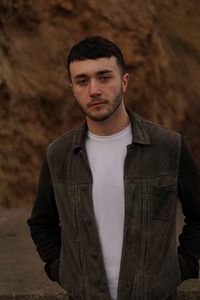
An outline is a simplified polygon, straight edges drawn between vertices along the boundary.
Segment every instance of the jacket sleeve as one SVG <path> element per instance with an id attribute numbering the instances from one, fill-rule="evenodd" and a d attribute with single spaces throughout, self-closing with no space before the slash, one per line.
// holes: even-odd
<path id="1" fill-rule="evenodd" d="M 198 167 L 186 145 L 183 139 L 182 140 L 181 153 L 180 157 L 179 178 L 179 197 L 181 202 L 182 208 L 183 213 L 185 217 L 185 224 L 179 238 L 180 246 L 179 244 L 178 250 L 180 266 L 182 274 L 182 280 L 190 278 L 198 278 L 199 272 L 199 267 L 198 260 L 200 257 L 200 173 Z"/>
<path id="2" fill-rule="evenodd" d="M 42 260 L 46 263 L 44 268 L 48 276 L 54 281 L 59 281 L 59 263 L 60 251 L 61 239 L 59 217 L 55 201 L 54 193 L 48 165 L 46 157 L 41 170 L 40 176 L 37 196 L 32 210 L 31 216 L 27 222 L 30 228 L 32 238 L 36 246 L 38 252 Z"/>

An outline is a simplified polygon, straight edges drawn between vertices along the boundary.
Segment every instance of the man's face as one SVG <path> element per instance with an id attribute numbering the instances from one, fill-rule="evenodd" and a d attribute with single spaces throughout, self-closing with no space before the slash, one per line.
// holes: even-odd
<path id="1" fill-rule="evenodd" d="M 113 55 L 111 58 L 88 59 L 81 61 L 75 61 L 70 64 L 71 85 L 74 96 L 80 108 L 86 117 L 94 121 L 103 121 L 107 119 L 115 113 L 120 106 L 123 99 L 123 95 L 127 88 L 128 82 L 128 74 L 122 75 L 118 64 L 117 63 L 116 59 Z"/>

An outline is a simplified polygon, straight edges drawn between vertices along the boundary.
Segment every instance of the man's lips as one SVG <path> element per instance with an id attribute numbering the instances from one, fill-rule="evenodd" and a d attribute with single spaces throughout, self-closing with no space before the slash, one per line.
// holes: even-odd
<path id="1" fill-rule="evenodd" d="M 102 105 L 108 103 L 105 101 L 93 101 L 95 102 L 91 102 L 89 105 L 89 107 L 92 107 Z"/>

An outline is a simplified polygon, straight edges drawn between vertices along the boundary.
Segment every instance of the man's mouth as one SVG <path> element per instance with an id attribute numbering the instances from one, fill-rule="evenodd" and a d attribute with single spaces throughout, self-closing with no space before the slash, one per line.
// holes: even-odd
<path id="1" fill-rule="evenodd" d="M 93 107 L 103 105 L 107 103 L 106 101 L 92 101 L 89 105 L 89 107 Z"/>

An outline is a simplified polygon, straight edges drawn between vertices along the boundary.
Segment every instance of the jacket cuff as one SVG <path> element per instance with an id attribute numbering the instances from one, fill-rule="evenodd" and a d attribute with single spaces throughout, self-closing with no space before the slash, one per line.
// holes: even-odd
<path id="1" fill-rule="evenodd" d="M 47 275 L 52 281 L 57 281 L 59 284 L 59 269 L 60 259 L 58 258 L 50 262 L 45 264 L 44 268 Z"/>
<path id="2" fill-rule="evenodd" d="M 198 259 L 188 254 L 182 253 L 178 253 L 178 255 L 180 267 L 182 277 L 182 281 L 187 280 L 185 279 L 198 278 L 199 276 L 199 264 Z"/>

